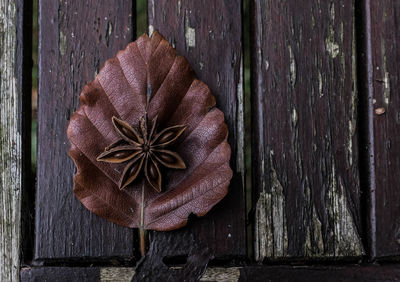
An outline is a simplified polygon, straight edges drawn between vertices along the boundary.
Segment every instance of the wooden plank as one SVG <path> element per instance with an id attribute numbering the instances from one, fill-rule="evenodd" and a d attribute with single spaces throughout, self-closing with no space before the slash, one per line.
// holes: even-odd
<path id="1" fill-rule="evenodd" d="M 224 112 L 229 131 L 229 136 L 228 140 L 232 149 L 231 166 L 234 170 L 234 174 L 227 197 L 203 218 L 193 220 L 191 224 L 183 230 L 164 234 L 155 234 L 151 239 L 156 240 L 165 240 L 163 248 L 167 249 L 170 256 L 187 254 L 188 250 L 177 244 L 171 244 L 174 240 L 174 236 L 182 236 L 182 240 L 200 242 L 210 251 L 210 255 L 218 258 L 232 256 L 246 256 L 245 194 L 244 189 L 244 152 L 243 103 L 241 23 L 242 14 L 241 9 L 241 0 L 211 2 L 204 0 L 200 1 L 196 0 L 185 1 L 175 0 L 161 0 L 159 1 L 149 1 L 148 10 L 149 33 L 157 29 L 177 50 L 179 54 L 185 56 L 188 60 L 198 77 L 208 85 L 216 98 L 218 107 Z"/>
<path id="2" fill-rule="evenodd" d="M 26 193 L 21 189 L 26 186 L 27 175 L 29 175 L 30 159 L 29 143 L 30 126 L 26 126 L 30 124 L 30 90 L 31 86 L 30 69 L 30 37 L 26 31 L 30 29 L 31 25 L 29 21 L 30 3 L 25 3 L 21 0 L 0 0 L 0 157 L 0 238 L 0 281 L 18 281 L 20 263 L 22 259 L 21 250 L 30 244 L 23 243 L 21 239 L 30 240 L 25 237 L 27 229 L 23 228 L 21 223 L 24 219 L 24 214 L 21 214 L 21 205 Z"/>
<path id="3" fill-rule="evenodd" d="M 373 100 L 373 131 L 375 159 L 375 198 L 376 204 L 375 208 L 376 232 L 376 257 L 400 256 L 400 195 L 399 191 L 400 183 L 399 173 L 400 167 L 400 99 L 398 93 L 400 86 L 400 29 L 398 19 L 400 12 L 400 2 L 393 0 L 386 0 L 382 1 L 370 1 L 371 25 L 371 45 Z"/>
<path id="4" fill-rule="evenodd" d="M 204 274 L 200 277 L 199 281 L 227 281 L 231 282 L 240 281 L 249 281 L 253 282 L 262 281 L 319 281 L 332 281 L 336 282 L 343 281 L 400 281 L 400 265 L 395 264 L 393 265 L 358 265 L 336 266 L 262 266 L 226 267 L 211 267 L 207 268 Z M 40 267 L 36 268 L 23 268 L 21 272 L 21 281 L 57 281 L 61 282 L 66 281 L 76 281 L 127 282 L 131 281 L 135 274 L 133 268 L 119 267 L 88 267 L 84 268 L 80 267 Z M 161 274 L 159 278 L 163 281 L 164 276 Z M 182 268 L 175 267 L 175 272 Z"/>
<path id="5" fill-rule="evenodd" d="M 284 281 L 299 282 L 303 281 L 316 282 L 324 281 L 328 282 L 353 281 L 400 281 L 400 269 L 398 265 L 388 265 L 384 266 L 372 265 L 350 265 L 348 266 L 252 266 L 241 268 L 239 281 L 263 282 L 266 281 Z"/>
<path id="6" fill-rule="evenodd" d="M 77 281 L 124 282 L 130 282 L 135 274 L 134 268 L 122 267 L 43 267 L 39 267 L 35 268 L 23 268 L 21 271 L 21 282 L 28 281 L 30 282 L 35 281 L 53 281 L 64 282 Z M 205 273 L 201 275 L 200 281 L 238 281 L 240 274 L 240 268 L 236 267 L 222 268 L 224 267 L 214 267 L 206 269 Z M 163 282 L 166 277 L 161 272 L 159 277 Z M 158 278 L 153 276 L 154 277 L 146 277 L 148 282 L 152 279 Z M 173 267 L 174 271 L 181 269 L 181 267 Z"/>
<path id="7" fill-rule="evenodd" d="M 21 268 L 21 282 L 30 282 L 49 281 L 68 282 L 75 281 L 88 282 L 90 281 L 97 282 L 101 281 L 99 268 L 95 267 L 42 267 L 38 268 Z"/>
<path id="8" fill-rule="evenodd" d="M 59 1 L 41 0 L 39 4 L 40 23 L 39 40 L 39 69 L 38 156 L 35 259 L 54 259 L 88 257 L 106 257 L 115 256 L 124 259 L 131 259 L 134 255 L 136 240 L 135 231 L 117 226 L 88 212 L 72 193 L 74 168 L 73 162 L 67 155 L 70 146 L 66 133 L 69 118 L 79 104 L 79 95 L 84 85 L 93 79 L 106 60 L 112 57 L 134 39 L 135 33 L 133 27 L 135 2 L 130 0 L 98 1 Z"/>
<path id="9" fill-rule="evenodd" d="M 362 254 L 363 248 L 360 238 L 360 195 L 358 167 L 357 122 L 357 95 L 354 26 L 354 1 L 288 1 L 282 2 L 253 0 L 252 96 L 253 176 L 255 215 L 255 255 L 257 260 L 291 258 L 324 258 L 357 257 Z"/>

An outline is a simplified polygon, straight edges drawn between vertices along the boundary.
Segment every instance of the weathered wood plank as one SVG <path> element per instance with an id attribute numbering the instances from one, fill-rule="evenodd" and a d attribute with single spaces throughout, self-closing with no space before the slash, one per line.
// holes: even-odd
<path id="1" fill-rule="evenodd" d="M 191 240 L 195 238 L 200 241 L 209 249 L 211 256 L 222 257 L 246 255 L 245 195 L 244 190 L 244 152 L 242 60 L 241 26 L 242 20 L 241 1 L 213 1 L 215 2 L 192 0 L 188 1 L 172 0 L 163 0 L 159 1 L 149 1 L 148 12 L 149 31 L 159 30 L 161 34 L 174 45 L 179 54 L 185 56 L 188 60 L 198 77 L 208 85 L 216 98 L 218 107 L 224 112 L 229 131 L 229 142 L 232 148 L 231 167 L 235 170 L 228 195 L 204 218 L 198 219 L 193 219 L 193 224 L 189 224 L 183 231 L 171 232 L 159 236 L 155 234 L 153 240 L 165 240 L 165 246 L 171 256 L 187 254 L 188 251 L 176 244 L 176 249 L 172 249 L 170 242 L 178 234 L 183 236 L 182 240 Z"/>
<path id="2" fill-rule="evenodd" d="M 29 129 L 30 115 L 30 90 L 31 86 L 30 63 L 30 38 L 25 31 L 31 27 L 29 12 L 30 3 L 25 3 L 21 0 L 0 0 L 0 154 L 1 158 L 0 167 L 0 281 L 18 281 L 20 262 L 22 257 L 21 251 L 25 245 L 20 238 L 28 239 L 24 237 L 26 229 L 23 229 L 21 222 L 25 218 L 21 211 L 21 203 L 24 196 L 23 188 L 29 171 L 25 170 L 30 168 L 30 151 L 25 149 L 30 147 Z"/>
<path id="3" fill-rule="evenodd" d="M 38 268 L 21 268 L 21 282 L 40 282 L 44 281 L 73 282 L 77 281 L 84 282 L 97 282 L 101 281 L 100 278 L 100 269 L 96 267 L 42 267 Z"/>
<path id="4" fill-rule="evenodd" d="M 373 100 L 373 131 L 375 159 L 375 198 L 376 204 L 375 208 L 376 232 L 376 257 L 383 257 L 400 255 L 400 180 L 399 176 L 400 166 L 400 98 L 399 92 L 400 86 L 400 27 L 398 22 L 400 11 L 400 2 L 393 0 L 385 0 L 383 1 L 370 1 L 371 25 L 371 44 Z"/>
<path id="5" fill-rule="evenodd" d="M 80 281 L 121 282 L 130 282 L 135 274 L 134 268 L 120 267 L 85 267 L 87 268 L 79 267 L 40 267 L 36 268 L 23 268 L 21 271 L 21 282 L 27 281 L 31 282 L 38 281 L 55 281 L 62 282 Z M 238 281 L 240 274 L 240 268 L 236 267 L 225 268 L 221 267 L 217 268 L 207 268 L 205 272 L 201 277 L 199 281 Z M 172 268 L 177 271 L 180 267 L 176 267 Z"/>
<path id="6" fill-rule="evenodd" d="M 240 269 L 240 277 L 239 281 L 263 282 L 266 281 L 286 281 L 297 282 L 307 281 L 311 282 L 330 281 L 334 282 L 347 281 L 400 281 L 400 269 L 398 265 L 389 265 L 385 266 L 371 265 L 349 265 L 347 266 L 255 266 L 245 267 Z"/>
<path id="7" fill-rule="evenodd" d="M 199 281 L 227 281 L 231 282 L 240 281 L 247 281 L 251 282 L 264 281 L 333 281 L 400 281 L 400 266 L 396 264 L 394 265 L 359 265 L 337 266 L 256 266 L 207 268 L 205 272 L 201 277 Z M 135 274 L 132 268 L 115 268 L 89 267 L 85 268 L 75 267 L 41 267 L 37 268 L 24 268 L 21 272 L 21 282 L 27 281 L 31 282 L 38 281 L 74 281 L 129 282 Z M 174 269 L 179 271 L 179 267 Z"/>
<path id="8" fill-rule="evenodd" d="M 85 84 L 93 79 L 106 60 L 112 57 L 134 39 L 135 33 L 133 27 L 134 22 L 132 13 L 136 1 L 125 0 L 105 1 L 57 1 L 41 0 L 39 4 L 40 23 L 39 40 L 39 68 L 38 155 L 37 193 L 36 208 L 36 236 L 35 259 L 45 259 L 87 257 L 105 257 L 114 256 L 124 259 L 130 259 L 134 256 L 135 234 L 132 230 L 120 227 L 106 221 L 92 214 L 84 208 L 74 196 L 72 191 L 73 183 L 74 165 L 67 155 L 70 146 L 66 134 L 69 117 L 79 105 L 79 94 Z"/>
<path id="9" fill-rule="evenodd" d="M 360 196 L 358 166 L 357 121 L 357 95 L 354 26 L 354 1 L 288 1 L 282 2 L 253 0 L 253 13 L 252 87 L 253 159 L 253 178 L 255 214 L 255 254 L 257 260 L 285 258 L 317 258 L 359 257 L 363 251 L 360 236 Z"/>

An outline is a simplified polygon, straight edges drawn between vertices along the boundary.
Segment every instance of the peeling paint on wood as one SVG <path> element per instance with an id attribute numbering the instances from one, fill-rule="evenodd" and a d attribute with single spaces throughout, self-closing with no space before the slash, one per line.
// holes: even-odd
<path id="1" fill-rule="evenodd" d="M 255 244 L 256 246 L 255 250 L 256 260 L 261 260 L 266 257 L 277 257 L 282 258 L 287 255 L 287 239 L 286 206 L 283 188 L 281 183 L 278 178 L 277 174 L 273 165 L 273 155 L 271 152 L 270 157 L 270 184 L 269 182 L 270 192 L 262 191 L 258 200 L 256 207 L 256 226 L 255 233 L 257 231 Z"/>
<path id="2" fill-rule="evenodd" d="M 0 0 L 0 281 L 19 281 L 20 262 L 29 255 L 23 253 L 29 245 L 30 240 L 26 233 L 29 228 L 25 211 L 29 209 L 24 201 L 28 199 L 23 188 L 27 179 L 27 171 L 30 167 L 27 149 L 30 139 L 27 133 L 27 124 L 30 124 L 30 112 L 24 112 L 30 108 L 30 103 L 25 102 L 30 101 L 31 75 L 27 68 L 30 64 L 30 40 L 26 33 L 30 17 L 26 16 L 30 11 L 29 4 L 21 0 Z"/>
<path id="3" fill-rule="evenodd" d="M 383 66 L 382 64 L 384 76 L 383 79 L 383 101 L 386 105 L 387 106 L 389 105 L 390 95 L 390 79 L 389 74 L 387 70 L 387 55 L 391 55 L 390 54 L 386 54 L 385 41 L 386 40 L 382 40 L 381 49 L 382 54 L 383 58 Z"/>
<path id="4" fill-rule="evenodd" d="M 346 258 L 359 259 L 364 251 L 361 243 L 360 192 L 358 171 L 357 114 L 357 93 L 355 76 L 356 68 L 354 40 L 354 2 L 340 1 L 296 2 L 279 2 L 254 0 L 253 39 L 253 97 L 252 101 L 253 141 L 253 186 L 256 190 L 254 202 L 256 206 L 255 217 L 255 252 L 257 260 L 325 258 L 329 259 Z M 264 60 L 268 60 L 268 68 L 265 68 Z"/>
<path id="5" fill-rule="evenodd" d="M 334 257 L 346 255 L 349 256 L 358 256 L 363 252 L 361 241 L 357 233 L 350 213 L 347 207 L 347 199 L 341 179 L 339 178 L 340 183 L 335 182 L 337 178 L 336 174 L 334 161 L 332 159 L 332 173 L 327 180 L 329 184 L 324 205 L 326 205 L 328 220 L 335 225 L 325 240 L 322 234 L 322 224 L 316 212 L 311 196 L 311 190 L 307 184 L 304 197 L 306 203 L 305 206 L 311 213 L 311 220 L 307 220 L 304 224 L 306 229 L 306 239 L 304 243 L 304 252 L 305 256 L 314 257 Z M 283 258 L 288 256 L 287 249 L 287 221 L 285 212 L 289 207 L 286 206 L 282 185 L 278 178 L 277 174 L 274 167 L 271 153 L 270 158 L 270 181 L 269 185 L 271 192 L 262 191 L 259 196 L 256 207 L 255 225 L 255 248 L 256 260 L 261 260 L 265 258 Z"/>
<path id="6" fill-rule="evenodd" d="M 319 257 L 323 255 L 324 251 L 324 244 L 322 232 L 322 226 L 321 222 L 318 217 L 312 197 L 308 179 L 306 178 L 305 196 L 304 196 L 306 203 L 305 205 L 310 212 L 311 210 L 311 216 L 310 214 L 311 220 L 306 227 L 306 238 L 305 242 L 304 249 L 305 256 L 310 257 Z"/>
<path id="7" fill-rule="evenodd" d="M 240 274 L 240 267 L 221 268 L 223 267 L 210 267 L 212 268 L 207 268 L 205 272 L 199 281 L 218 281 L 235 282 L 239 280 Z M 100 268 L 100 282 L 130 282 L 135 275 L 135 271 L 131 268 L 109 267 L 111 268 Z M 173 267 L 173 269 L 180 269 L 183 267 Z"/>
<path id="8" fill-rule="evenodd" d="M 293 51 L 290 45 L 288 45 L 289 55 L 290 65 L 289 70 L 290 68 L 290 82 L 292 89 L 295 85 L 296 81 L 296 62 L 294 56 Z"/>
<path id="9" fill-rule="evenodd" d="M 0 165 L 0 269 L 0 281 L 18 281 L 20 260 L 21 194 L 22 172 L 22 150 L 19 111 L 19 105 L 21 97 L 17 82 L 17 71 L 16 52 L 17 48 L 16 19 L 16 1 L 0 0 L 0 131 L 0 154 L 1 158 Z"/>
<path id="10" fill-rule="evenodd" d="M 200 279 L 200 281 L 219 281 L 234 282 L 239 280 L 240 274 L 240 267 L 231 267 L 227 268 L 217 267 L 211 267 L 206 269 L 205 273 L 203 275 Z M 100 282 L 130 282 L 134 276 L 135 272 L 133 268 L 115 267 L 111 267 L 107 268 L 100 268 Z M 183 267 L 173 267 L 173 269 L 180 269 Z"/>
<path id="11" fill-rule="evenodd" d="M 385 71 L 384 82 L 384 92 L 383 94 L 384 98 L 384 102 L 387 106 L 389 105 L 390 97 L 390 84 L 389 73 Z"/>
<path id="12" fill-rule="evenodd" d="M 352 87 L 350 103 L 350 114 L 348 124 L 348 131 L 347 150 L 348 148 L 347 156 L 348 162 L 351 167 L 353 164 L 353 151 L 354 147 L 353 140 L 355 137 L 357 126 L 357 122 L 358 114 L 357 116 L 358 98 L 358 89 L 357 68 L 357 64 L 356 43 L 355 24 L 355 20 L 353 17 L 353 27 L 352 32 L 353 30 L 352 49 L 352 65 L 351 69 L 352 79 Z"/>
<path id="13" fill-rule="evenodd" d="M 328 221 L 333 224 L 333 228 L 328 234 L 328 239 L 324 241 L 328 242 L 328 252 L 324 255 L 336 257 L 345 255 L 351 257 L 356 257 L 363 253 L 361 242 L 361 239 L 357 233 L 353 219 L 348 209 L 348 202 L 342 177 L 337 175 L 335 161 L 332 157 L 331 173 L 328 177 L 328 184 L 329 182 L 325 203 L 327 211 Z M 330 243 L 332 247 L 329 247 Z"/>
<path id="14" fill-rule="evenodd" d="M 329 17 L 330 23 L 329 30 L 329 34 L 325 41 L 325 46 L 326 50 L 333 59 L 339 54 L 340 48 L 338 43 L 336 43 L 335 38 L 335 28 L 334 24 L 335 20 L 335 6 L 333 1 L 331 2 L 330 3 L 330 13 Z M 343 33 L 344 32 L 340 33 L 343 34 Z"/>
<path id="15" fill-rule="evenodd" d="M 334 41 L 333 41 L 331 37 L 328 37 L 325 42 L 326 49 L 327 51 L 333 59 L 336 58 L 339 53 L 339 45 Z"/>
<path id="16" fill-rule="evenodd" d="M 89 281 L 112 282 L 130 282 L 135 275 L 134 267 L 51 267 L 40 267 L 30 268 L 26 267 L 21 270 L 21 282 L 42 281 L 58 281 L 62 282 L 77 281 Z M 208 281 L 235 282 L 239 281 L 242 267 L 208 267 L 199 280 L 189 279 L 184 281 Z M 179 266 L 177 267 L 170 267 L 171 271 L 178 271 L 183 268 Z M 161 276 L 160 281 L 166 281 L 161 278 L 166 278 Z M 167 280 L 170 281 L 178 281 L 176 280 Z M 148 279 L 146 281 L 154 281 Z"/>
<path id="17" fill-rule="evenodd" d="M 66 40 L 66 35 L 61 31 L 60 30 L 59 37 L 59 51 L 61 56 L 64 56 L 66 53 L 66 47 L 67 49 L 66 43 L 67 45 Z"/>
<path id="18" fill-rule="evenodd" d="M 154 31 L 154 26 L 153 25 L 149 25 L 148 29 L 148 33 L 150 37 L 151 37 Z"/>
<path id="19" fill-rule="evenodd" d="M 132 279 L 135 273 L 134 268 L 130 267 L 122 268 L 121 266 L 120 268 L 114 267 L 111 267 L 107 268 L 100 268 L 100 282 L 130 282 Z"/>
<path id="20" fill-rule="evenodd" d="M 188 11 L 186 11 L 185 16 L 185 37 L 186 47 L 187 51 L 190 47 L 195 47 L 196 45 L 196 36 L 195 38 L 196 33 L 195 29 L 191 27 L 189 22 Z"/>
<path id="21" fill-rule="evenodd" d="M 206 281 L 213 282 L 211 281 L 231 282 L 235 282 L 239 281 L 240 273 L 240 268 L 238 267 L 229 267 L 225 268 L 221 267 L 209 267 L 211 268 L 207 268 L 205 273 L 204 274 L 200 279 L 200 281 Z"/>

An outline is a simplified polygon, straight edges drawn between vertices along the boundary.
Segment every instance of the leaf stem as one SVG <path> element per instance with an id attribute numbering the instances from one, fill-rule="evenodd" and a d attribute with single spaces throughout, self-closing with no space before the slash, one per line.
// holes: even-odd
<path id="1" fill-rule="evenodd" d="M 142 257 L 145 256 L 146 252 L 146 230 L 142 228 L 139 228 L 140 245 L 140 252 Z"/>
<path id="2" fill-rule="evenodd" d="M 140 244 L 140 250 L 142 258 L 146 253 L 146 231 L 144 228 L 144 196 L 145 182 L 143 179 L 142 184 L 142 198 L 141 205 L 140 224 L 139 230 Z"/>

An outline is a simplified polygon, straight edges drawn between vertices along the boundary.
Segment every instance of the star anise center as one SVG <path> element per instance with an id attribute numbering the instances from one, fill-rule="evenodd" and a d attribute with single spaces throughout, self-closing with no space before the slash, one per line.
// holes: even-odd
<path id="1" fill-rule="evenodd" d="M 148 144 L 144 144 L 142 147 L 144 152 L 148 152 L 150 150 L 150 146 Z"/>
<path id="2" fill-rule="evenodd" d="M 121 139 L 105 148 L 105 151 L 98 156 L 97 161 L 101 161 L 111 163 L 127 163 L 124 169 L 119 182 L 119 188 L 123 189 L 136 180 L 143 170 L 146 181 L 159 193 L 162 189 L 162 177 L 160 168 L 163 167 L 177 169 L 185 169 L 186 165 L 180 156 L 175 152 L 167 149 L 172 146 L 187 127 L 184 125 L 178 125 L 166 128 L 158 133 L 156 133 L 157 121 L 157 116 L 152 121 L 150 131 L 148 125 L 148 121 L 147 114 L 140 119 L 138 129 L 135 129 L 126 122 L 114 117 L 112 118 L 112 122 L 116 131 Z"/>

